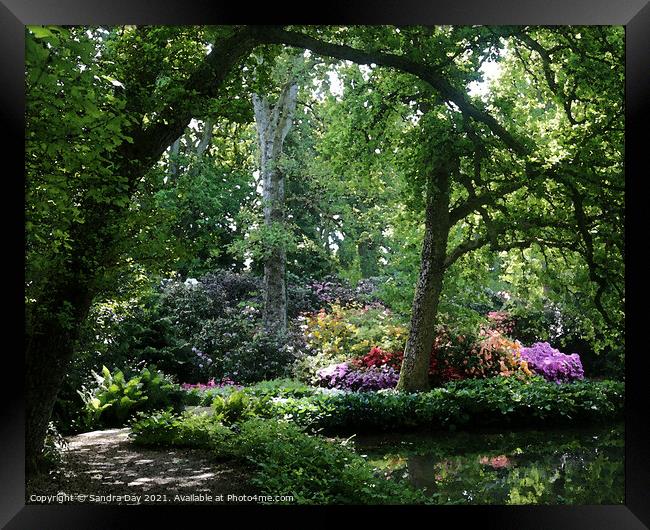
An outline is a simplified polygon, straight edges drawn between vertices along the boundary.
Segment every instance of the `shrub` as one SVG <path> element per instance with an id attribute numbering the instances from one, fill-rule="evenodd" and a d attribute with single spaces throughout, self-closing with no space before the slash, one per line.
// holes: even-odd
<path id="1" fill-rule="evenodd" d="M 228 397 L 223 397 L 218 395 L 213 398 L 212 407 L 216 418 L 226 424 L 232 424 L 253 415 L 251 408 L 251 402 L 248 396 L 240 390 L 231 393 Z"/>
<path id="2" fill-rule="evenodd" d="M 261 331 L 248 338 L 244 337 L 241 343 L 231 350 L 224 353 L 221 359 L 223 374 L 242 383 L 250 383 L 280 377 L 288 374 L 291 365 L 295 358 L 293 347 L 287 341 L 286 337 L 276 336 L 270 336 Z"/>
<path id="3" fill-rule="evenodd" d="M 391 310 L 380 304 L 360 306 L 352 306 L 346 310 L 345 318 L 356 328 L 350 353 L 355 356 L 365 355 L 371 347 L 378 347 L 386 351 L 395 352 L 403 351 L 408 335 L 408 330 Z"/>
<path id="4" fill-rule="evenodd" d="M 63 451 L 69 446 L 66 440 L 56 427 L 53 422 L 49 422 L 45 437 L 42 455 L 43 459 L 44 469 L 49 470 L 50 473 L 60 471 L 63 463 Z"/>
<path id="5" fill-rule="evenodd" d="M 211 405 L 216 396 L 228 397 L 234 392 L 240 390 L 250 397 L 257 398 L 274 398 L 297 397 L 311 396 L 320 391 L 320 389 L 309 386 L 301 382 L 290 379 L 274 379 L 276 380 L 263 381 L 247 387 L 229 384 L 216 384 L 212 386 L 205 385 L 195 386 L 191 388 L 185 387 L 186 393 L 184 400 L 187 405 L 198 405 L 207 406 Z"/>
<path id="6" fill-rule="evenodd" d="M 344 306 L 352 303 L 358 301 L 358 294 L 347 281 L 333 276 L 328 276 L 321 280 L 315 280 L 309 283 L 309 287 L 314 295 L 320 308 L 328 307 L 334 304 Z"/>
<path id="7" fill-rule="evenodd" d="M 538 342 L 527 348 L 523 348 L 521 354 L 532 370 L 546 379 L 546 380 L 558 383 L 568 382 L 584 378 L 584 374 L 579 355 L 575 353 L 568 355 L 564 354 L 553 348 L 546 342 Z"/>
<path id="8" fill-rule="evenodd" d="M 509 339 L 497 330 L 482 329 L 479 340 L 473 345 L 471 353 L 463 363 L 465 369 L 465 373 L 473 377 L 509 376 L 514 375 L 524 378 L 532 375 L 528 368 L 526 361 L 521 358 L 521 347 L 519 343 Z"/>
<path id="9" fill-rule="evenodd" d="M 343 444 L 325 440 L 319 436 L 309 436 L 293 424 L 252 419 L 242 424 L 234 449 L 234 453 L 256 465 L 259 471 L 254 481 L 264 492 L 276 494 L 292 493 L 295 504 L 406 504 L 427 502 L 423 494 L 402 483 L 389 481 L 375 475 L 373 468 L 365 460 Z"/>
<path id="10" fill-rule="evenodd" d="M 256 412 L 263 417 L 290 419 L 304 427 L 327 432 L 345 432 L 382 431 L 421 428 L 443 428 L 451 426 L 532 426 L 542 421 L 546 424 L 574 424 L 578 422 L 607 421 L 622 416 L 624 401 L 624 384 L 612 381 L 578 381 L 568 384 L 556 385 L 536 376 L 524 381 L 512 377 L 495 377 L 483 379 L 470 379 L 448 383 L 442 387 L 421 394 L 407 394 L 386 390 L 375 392 L 346 392 L 333 390 L 307 397 L 269 400 Z"/>
<path id="11" fill-rule="evenodd" d="M 521 347 L 519 343 L 510 339 L 497 329 L 486 326 L 482 326 L 476 337 L 464 330 L 462 334 L 445 325 L 439 325 L 435 336 L 430 365 L 430 376 L 434 384 L 443 384 L 449 381 L 460 380 L 468 378 L 482 378 L 496 376 L 515 376 L 519 378 L 526 378 L 532 375 L 525 360 L 521 356 Z"/>
<path id="12" fill-rule="evenodd" d="M 198 414 L 187 412 L 180 414 L 176 414 L 170 411 L 158 411 L 147 415 L 139 413 L 137 417 L 131 424 L 131 436 L 136 444 L 150 446 L 167 446 L 192 447 L 208 449 L 225 442 L 233 433 L 226 427 L 221 424 L 220 419 L 204 413 Z"/>
<path id="13" fill-rule="evenodd" d="M 395 387 L 399 378 L 398 372 L 389 366 L 375 366 L 368 368 L 357 368 L 348 363 L 340 363 L 317 371 L 317 382 L 320 386 L 345 390 L 360 391 L 369 391 L 386 389 Z"/>
<path id="14" fill-rule="evenodd" d="M 374 345 L 367 354 L 360 358 L 351 360 L 351 364 L 360 368 L 365 368 L 378 367 L 387 365 L 398 371 L 400 370 L 403 358 L 403 351 L 394 352 L 386 351 Z"/>
<path id="15" fill-rule="evenodd" d="M 294 360 L 293 344 L 286 345 L 284 340 L 277 341 L 267 338 L 262 329 L 259 292 L 262 280 L 248 274 L 239 274 L 226 271 L 218 271 L 193 281 L 167 280 L 137 309 L 120 323 L 119 332 L 112 342 L 108 352 L 111 359 L 120 360 L 121 365 L 155 364 L 163 370 L 188 383 L 205 382 L 212 378 L 220 379 L 226 376 L 242 382 L 251 382 L 284 375 Z"/>
<path id="16" fill-rule="evenodd" d="M 511 314 L 505 311 L 492 311 L 487 313 L 487 317 L 491 328 L 504 335 L 511 335 L 515 327 L 515 322 Z"/>
<path id="17" fill-rule="evenodd" d="M 210 379 L 206 384 L 201 383 L 191 384 L 187 383 L 183 383 L 181 386 L 182 389 L 191 391 L 192 390 L 202 391 L 210 389 L 219 387 L 234 386 L 238 386 L 235 382 L 225 376 L 219 383 L 216 383 L 214 379 Z"/>
<path id="18" fill-rule="evenodd" d="M 389 310 L 381 305 L 365 306 L 354 304 L 346 307 L 333 303 L 329 312 L 324 309 L 316 313 L 303 316 L 302 327 L 305 338 L 305 349 L 294 365 L 293 375 L 302 381 L 316 382 L 315 374 L 317 370 L 352 358 L 365 356 L 371 348 L 376 346 L 387 351 L 402 351 L 406 340 L 407 331 Z"/>
<path id="19" fill-rule="evenodd" d="M 172 382 L 166 375 L 158 371 L 155 367 L 145 368 L 137 375 L 129 379 L 125 377 L 123 372 L 119 370 L 112 374 L 104 365 L 101 375 L 93 372 L 97 385 L 92 389 L 83 388 L 79 393 L 85 405 L 85 412 L 86 428 L 91 429 L 100 426 L 121 426 L 138 411 L 160 409 L 170 407 L 179 409 L 182 399 L 182 393 L 177 385 Z"/>
<path id="20" fill-rule="evenodd" d="M 258 397 L 300 397 L 313 395 L 318 390 L 301 382 L 291 379 L 276 379 L 260 382 L 250 387 L 246 387 L 242 390 L 250 395 Z"/>
<path id="21" fill-rule="evenodd" d="M 341 443 L 326 440 L 319 436 L 310 436 L 295 425 L 285 422 L 271 421 L 254 418 L 242 422 L 230 429 L 220 423 L 218 418 L 205 415 L 196 416 L 186 413 L 181 416 L 163 412 L 141 418 L 132 424 L 132 435 L 136 444 L 157 446 L 164 445 L 212 448 L 219 457 L 229 457 L 252 463 L 257 471 L 252 483 L 260 487 L 262 494 L 277 495 L 292 494 L 294 503 L 305 504 L 389 504 L 426 502 L 424 495 L 405 484 L 389 481 L 375 475 L 373 468 L 361 457 Z"/>

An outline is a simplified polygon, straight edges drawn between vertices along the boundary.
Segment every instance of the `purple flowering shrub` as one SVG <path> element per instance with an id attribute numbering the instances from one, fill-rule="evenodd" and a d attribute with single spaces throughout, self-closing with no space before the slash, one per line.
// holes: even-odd
<path id="1" fill-rule="evenodd" d="M 585 378 L 581 361 L 579 355 L 575 353 L 567 355 L 552 347 L 546 342 L 538 342 L 529 347 L 525 347 L 521 349 L 521 358 L 526 361 L 530 370 L 550 381 L 558 383 L 563 383 Z"/>
<path id="2" fill-rule="evenodd" d="M 388 365 L 371 367 L 366 369 L 360 369 L 346 362 L 326 367 L 317 371 L 316 376 L 318 386 L 355 391 L 373 391 L 394 388 L 397 384 L 400 374 Z"/>

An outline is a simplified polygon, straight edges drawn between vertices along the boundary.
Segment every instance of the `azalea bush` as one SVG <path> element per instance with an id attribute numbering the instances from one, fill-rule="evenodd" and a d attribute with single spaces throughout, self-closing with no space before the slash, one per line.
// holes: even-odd
<path id="1" fill-rule="evenodd" d="M 447 327 L 439 326 L 430 357 L 429 373 L 432 383 L 436 386 L 447 382 L 469 378 L 482 378 L 498 375 L 506 377 L 515 376 L 522 378 L 530 377 L 532 373 L 529 369 L 526 362 L 521 356 L 521 347 L 519 343 L 511 340 L 494 330 L 486 329 L 475 339 L 467 339 L 463 336 L 451 335 Z M 389 366 L 399 373 L 404 352 L 389 352 L 374 346 L 366 355 L 351 360 L 350 365 L 362 368 Z"/>
<path id="2" fill-rule="evenodd" d="M 331 365 L 364 357 L 374 346 L 390 352 L 403 351 L 407 336 L 407 329 L 389 309 L 378 303 L 363 305 L 357 303 L 344 307 L 334 302 L 330 310 L 322 309 L 315 313 L 304 315 L 300 321 L 306 347 L 301 348 L 302 355 L 298 356 L 293 372 L 296 377 L 304 381 L 315 382 L 316 371 Z"/>
<path id="3" fill-rule="evenodd" d="M 577 353 L 567 355 L 554 348 L 547 342 L 538 342 L 527 348 L 521 349 L 521 355 L 532 371 L 550 381 L 557 383 L 566 383 L 584 378 L 584 373 L 580 357 Z"/>
<path id="4" fill-rule="evenodd" d="M 533 374 L 528 368 L 526 360 L 521 357 L 521 345 L 517 342 L 511 340 L 498 331 L 491 329 L 483 329 L 479 335 L 479 339 L 473 346 L 468 357 L 463 363 L 465 367 L 465 373 L 473 377 L 489 377 L 497 375 L 504 376 L 517 376 L 521 378 L 529 377 Z"/>
<path id="5" fill-rule="evenodd" d="M 339 363 L 317 371 L 317 384 L 324 387 L 355 391 L 371 391 L 394 388 L 399 380 L 399 374 L 394 368 L 385 365 L 381 366 L 373 366 L 369 368 L 360 368 L 356 367 L 350 363 Z"/>
<path id="6" fill-rule="evenodd" d="M 393 352 L 384 350 L 377 346 L 373 346 L 367 354 L 359 358 L 355 358 L 350 363 L 360 368 L 368 368 L 384 366 L 389 366 L 398 371 L 400 370 L 403 358 L 403 352 L 401 351 Z"/>
<path id="7" fill-rule="evenodd" d="M 516 322 L 512 315 L 506 311 L 491 311 L 486 314 L 490 327 L 502 334 L 511 336 L 515 328 Z"/>

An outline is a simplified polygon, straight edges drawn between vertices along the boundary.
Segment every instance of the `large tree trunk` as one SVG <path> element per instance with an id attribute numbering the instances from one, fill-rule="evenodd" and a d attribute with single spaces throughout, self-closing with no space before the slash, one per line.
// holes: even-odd
<path id="1" fill-rule="evenodd" d="M 426 186 L 426 205 L 425 232 L 422 252 L 420 273 L 413 300 L 410 333 L 407 341 L 397 389 L 401 391 L 412 392 L 427 390 L 429 386 L 428 369 L 433 344 L 438 306 L 443 283 L 444 267 L 449 230 L 449 173 L 454 169 L 454 163 L 436 168 L 431 174 Z"/>
<path id="2" fill-rule="evenodd" d="M 69 282 L 48 294 L 53 298 L 35 309 L 41 317 L 33 319 L 28 317 L 28 321 L 35 320 L 26 337 L 25 379 L 26 459 L 26 471 L 29 479 L 37 469 L 40 461 L 49 422 L 56 399 L 66 373 L 67 366 L 72 357 L 81 324 L 87 316 L 92 299 L 89 289 L 82 283 L 75 284 Z M 68 320 L 62 319 L 63 314 L 67 316 Z"/>
<path id="3" fill-rule="evenodd" d="M 197 152 L 198 158 L 202 156 L 209 146 L 212 139 L 214 126 L 214 121 L 211 117 L 207 117 L 203 125 L 202 137 L 197 147 L 196 154 Z"/>
<path id="4" fill-rule="evenodd" d="M 176 180 L 178 173 L 178 163 L 177 158 L 180 152 L 180 147 L 181 137 L 179 136 L 171 145 L 169 154 L 170 158 L 168 166 L 168 176 L 171 181 Z"/>
<path id="5" fill-rule="evenodd" d="M 284 174 L 279 166 L 284 141 L 290 129 L 296 104 L 297 88 L 296 82 L 289 82 L 282 90 L 276 104 L 272 108 L 265 97 L 253 95 L 253 102 L 260 152 L 260 163 L 263 186 L 263 206 L 265 226 L 275 232 L 285 230 L 285 185 Z M 286 250 L 282 242 L 274 241 L 264 262 L 264 304 L 263 319 L 266 332 L 273 335 L 280 335 L 286 333 L 287 323 L 286 272 Z"/>

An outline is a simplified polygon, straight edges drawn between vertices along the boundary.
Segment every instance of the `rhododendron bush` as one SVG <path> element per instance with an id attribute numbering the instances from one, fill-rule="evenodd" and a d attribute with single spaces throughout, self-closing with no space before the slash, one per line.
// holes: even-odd
<path id="1" fill-rule="evenodd" d="M 522 348 L 521 353 L 522 358 L 527 362 L 530 369 L 547 380 L 558 383 L 564 383 L 585 378 L 581 361 L 579 355 L 575 353 L 569 355 L 565 354 L 554 348 L 547 342 L 538 342 L 527 348 Z"/>

